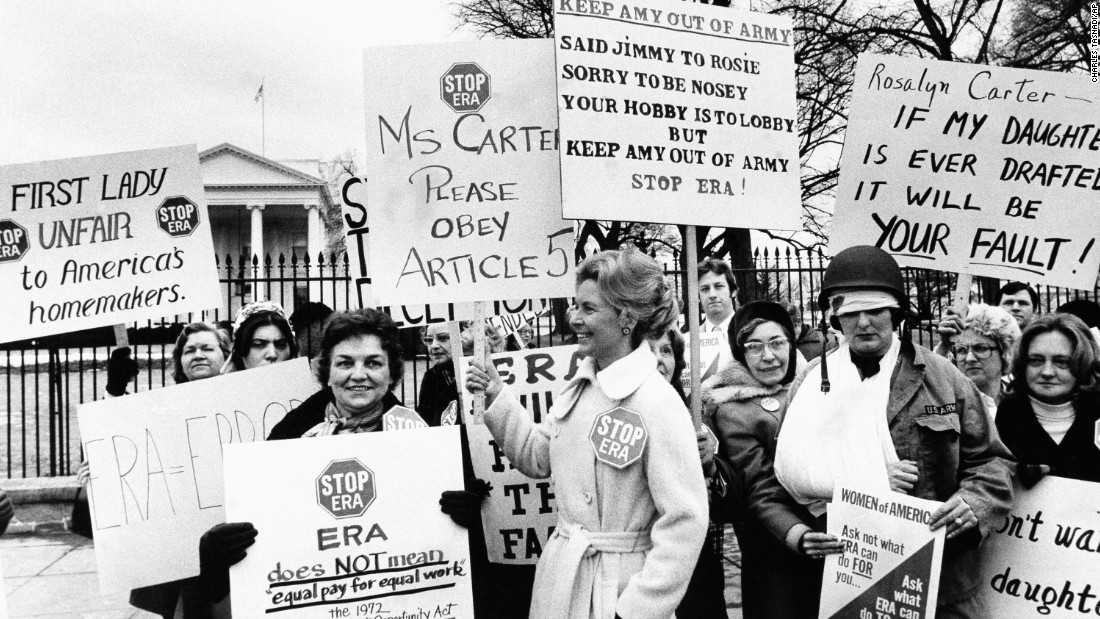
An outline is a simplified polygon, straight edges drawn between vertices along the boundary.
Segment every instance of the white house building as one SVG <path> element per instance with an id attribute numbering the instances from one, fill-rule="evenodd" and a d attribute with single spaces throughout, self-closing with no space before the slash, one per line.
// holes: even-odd
<path id="1" fill-rule="evenodd" d="M 276 161 L 227 143 L 199 152 L 199 158 L 215 251 L 224 275 L 227 256 L 237 270 L 241 256 L 258 257 L 260 268 L 256 273 L 260 279 L 267 275 L 262 267 L 266 256 L 277 266 L 281 254 L 288 266 L 293 254 L 301 265 L 307 253 L 312 264 L 316 265 L 318 254 L 324 250 L 327 241 L 320 210 L 334 208 L 328 185 L 322 178 L 321 161 L 315 160 Z M 317 294 L 309 295 L 306 281 L 277 283 L 277 292 L 267 283 L 256 285 L 245 283 L 233 286 L 230 291 L 229 308 L 232 313 L 243 303 L 266 298 L 281 302 L 290 313 L 296 303 L 310 296 L 317 301 Z M 300 269 L 295 275 L 303 278 L 305 271 Z M 246 268 L 248 277 L 254 272 Z"/>

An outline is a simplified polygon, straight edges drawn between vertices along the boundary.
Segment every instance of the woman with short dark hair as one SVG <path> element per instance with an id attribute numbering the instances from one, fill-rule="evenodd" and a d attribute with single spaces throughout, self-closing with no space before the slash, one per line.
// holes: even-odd
<path id="1" fill-rule="evenodd" d="M 234 338 L 229 358 L 221 372 L 225 373 L 253 368 L 288 360 L 297 356 L 298 345 L 286 314 L 280 305 L 271 301 L 258 301 L 245 306 L 239 310 L 233 325 Z"/>
<path id="2" fill-rule="evenodd" d="M 321 350 L 314 364 L 315 374 L 323 388 L 287 414 L 272 430 L 266 440 L 279 440 L 378 431 L 382 429 L 382 414 L 399 403 L 391 391 L 403 376 L 403 363 L 397 325 L 386 313 L 374 309 L 334 313 L 327 323 L 321 338 Z M 251 523 L 237 522 L 217 525 L 205 533 L 200 542 L 201 577 L 207 603 L 221 603 L 229 593 L 229 568 L 244 558 L 248 547 L 254 542 L 257 532 Z M 237 332 L 241 333 L 248 328 L 247 320 Z"/>
<path id="3" fill-rule="evenodd" d="M 373 431 L 380 429 L 382 413 L 400 403 L 391 391 L 403 376 L 403 361 L 398 329 L 395 322 L 385 313 L 373 308 L 346 312 L 336 312 L 329 319 L 321 336 L 320 351 L 314 363 L 315 375 L 324 388 L 289 413 L 273 428 L 267 440 L 289 439 L 298 437 Z"/>
<path id="4" fill-rule="evenodd" d="M 1077 317 L 1067 314 L 1049 314 L 1034 318 L 1022 334 L 1014 363 L 1011 390 L 998 407 L 996 425 L 1002 440 L 1018 459 L 1017 472 L 1022 482 L 1029 487 L 1048 471 L 1052 475 L 1100 483 L 1100 449 L 1095 442 L 1096 429 L 1100 419 L 1100 366 L 1096 344 L 1084 323 Z"/>

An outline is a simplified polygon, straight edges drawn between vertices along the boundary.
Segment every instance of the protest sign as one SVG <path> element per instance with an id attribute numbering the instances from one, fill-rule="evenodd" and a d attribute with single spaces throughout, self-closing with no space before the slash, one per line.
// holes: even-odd
<path id="1" fill-rule="evenodd" d="M 535 423 L 541 422 L 544 414 L 548 411 L 554 399 L 575 373 L 582 356 L 578 354 L 576 344 L 493 354 L 491 357 L 504 385 L 508 386 L 521 405 L 530 412 Z M 457 382 L 463 392 L 463 415 L 470 415 L 469 403 L 473 395 L 465 389 L 466 373 L 471 358 L 465 356 L 459 364 Z"/>
<path id="2" fill-rule="evenodd" d="M 224 444 L 263 441 L 274 425 L 292 409 L 319 389 L 304 358 L 282 363 L 117 398 L 103 399 L 79 407 L 80 435 L 92 471 L 88 490 L 100 584 L 104 592 L 118 591 L 197 575 L 199 571 L 198 542 L 201 534 L 214 525 L 225 522 L 222 479 L 222 449 Z"/>
<path id="3" fill-rule="evenodd" d="M 378 242 L 368 243 L 372 305 L 487 301 L 506 298 L 569 296 L 573 289 L 574 244 L 573 225 L 560 217 L 560 184 L 557 169 L 558 135 L 554 102 L 553 43 L 543 40 L 510 40 L 423 46 L 369 48 L 363 52 L 367 118 L 367 187 L 371 203 L 369 232 Z M 345 222 L 353 229 L 364 217 Z"/>
<path id="4" fill-rule="evenodd" d="M 1100 137 L 1100 100 L 1086 76 L 870 54 L 859 57 L 830 237 L 831 253 L 859 244 L 874 245 L 891 253 L 901 265 L 1092 290 L 1100 264 L 1100 249 L 1094 246 L 1100 227 Z"/>
<path id="5" fill-rule="evenodd" d="M 539 479 L 529 478 L 513 467 L 484 424 L 466 424 L 473 468 L 477 477 L 490 483 L 492 488 L 482 505 L 481 515 L 488 558 L 491 562 L 506 564 L 536 564 L 558 521 L 553 478 Z"/>
<path id="6" fill-rule="evenodd" d="M 230 521 L 251 521 L 259 533 L 246 558 L 231 569 L 231 594 L 234 616 L 261 617 L 274 612 L 289 618 L 373 617 L 473 617 L 467 532 L 439 510 L 441 492 L 463 488 L 462 468 L 458 429 L 453 427 L 393 432 L 367 433 L 230 446 L 225 455 L 226 514 Z"/>
<path id="7" fill-rule="evenodd" d="M 799 229 L 801 201 L 792 24 L 789 17 L 659 0 L 584 2 L 554 1 L 561 156 L 563 215 L 569 218 L 637 221 L 731 227 Z"/>
<path id="8" fill-rule="evenodd" d="M 486 318 L 486 322 L 506 337 L 515 333 L 522 327 L 526 325 L 532 325 L 544 311 L 548 310 L 549 306 L 544 301 L 539 311 L 532 311 L 501 315 L 490 316 Z"/>
<path id="9" fill-rule="evenodd" d="M 724 332 L 700 332 L 698 337 L 701 363 L 700 383 L 708 379 L 719 371 L 722 359 L 721 351 L 724 346 L 729 351 L 728 335 Z M 684 372 L 681 376 L 681 386 L 685 394 L 691 394 L 690 372 Z M 728 353 L 727 357 L 732 358 L 732 353 Z"/>
<path id="10" fill-rule="evenodd" d="M 197 154 L 194 146 L 177 147 L 0 167 L 0 278 L 6 282 L 0 301 L 0 318 L 5 325 L 0 341 L 11 341 L 181 313 L 196 312 L 221 306 L 221 295 Z"/>
<path id="11" fill-rule="evenodd" d="M 1100 503 L 1100 484 L 1049 476 L 1030 489 L 1025 489 L 1017 480 L 1012 509 L 1002 522 L 996 524 L 981 548 L 982 560 L 981 594 L 990 617 L 1043 617 L 1062 618 L 1100 615 L 1100 523 L 1097 518 L 1097 507 Z"/>
<path id="12" fill-rule="evenodd" d="M 366 179 L 351 177 L 344 181 L 341 192 L 341 203 L 349 262 L 349 273 L 353 280 L 359 307 L 374 307 L 369 262 L 369 232 L 366 187 Z M 394 319 L 399 328 L 422 327 L 431 324 L 474 319 L 474 304 L 470 302 L 458 303 L 450 302 L 419 305 L 384 305 L 379 308 Z M 545 299 L 494 300 L 487 308 L 487 313 L 500 316 L 519 314 L 525 315 L 542 310 L 546 305 Z"/>
<path id="13" fill-rule="evenodd" d="M 480 424 L 466 424 L 475 476 L 492 484 L 493 490 L 482 505 L 482 519 L 489 560 L 496 563 L 515 564 L 535 564 L 557 521 L 557 513 L 552 479 L 533 479 L 527 477 L 513 467 L 486 427 Z M 492 359 L 503 381 L 536 422 L 540 422 L 557 396 L 575 372 L 580 359 L 575 345 L 494 354 Z M 465 357 L 460 365 L 460 383 L 466 396 L 461 399 L 466 403 L 472 399 L 465 387 L 465 374 L 470 360 Z"/>
<path id="14" fill-rule="evenodd" d="M 828 533 L 836 536 L 845 546 L 843 555 L 827 555 L 824 568 L 819 618 L 852 619 L 930 618 L 935 612 L 945 535 L 945 528 L 930 531 L 931 514 L 942 504 L 886 490 L 878 491 L 857 490 L 837 485 L 828 508 Z"/>

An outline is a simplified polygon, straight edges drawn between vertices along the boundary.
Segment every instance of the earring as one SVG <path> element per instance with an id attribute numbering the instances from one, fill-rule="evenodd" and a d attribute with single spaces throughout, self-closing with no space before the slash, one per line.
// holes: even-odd
<path id="1" fill-rule="evenodd" d="M 631 329 L 627 327 L 623 327 L 622 330 L 622 334 L 625 335 L 630 335 L 631 331 Z"/>

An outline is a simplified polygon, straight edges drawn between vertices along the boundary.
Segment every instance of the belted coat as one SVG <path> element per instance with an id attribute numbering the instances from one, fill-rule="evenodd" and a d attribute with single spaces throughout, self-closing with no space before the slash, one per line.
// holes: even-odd
<path id="1" fill-rule="evenodd" d="M 530 618 L 613 619 L 616 614 L 626 619 L 670 619 L 684 594 L 706 534 L 708 514 L 707 496 L 693 426 L 681 400 L 656 369 L 656 359 L 645 344 L 600 372 L 591 358 L 585 359 L 542 423 L 536 424 L 505 386 L 486 412 L 485 422 L 513 465 L 530 477 L 543 478 L 553 475 L 559 519 L 555 532 L 546 544 L 537 567 Z M 644 441 L 633 427 L 627 436 L 625 423 L 625 419 L 644 429 Z M 630 447 L 625 454 L 613 444 L 625 436 Z M 620 407 L 628 411 L 608 420 L 604 414 Z M 609 438 L 610 427 L 622 430 Z"/>

